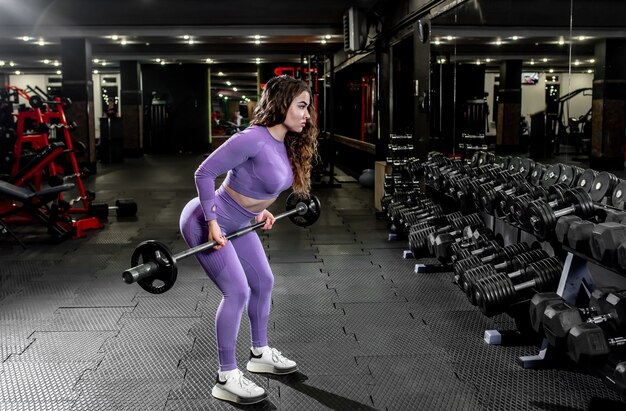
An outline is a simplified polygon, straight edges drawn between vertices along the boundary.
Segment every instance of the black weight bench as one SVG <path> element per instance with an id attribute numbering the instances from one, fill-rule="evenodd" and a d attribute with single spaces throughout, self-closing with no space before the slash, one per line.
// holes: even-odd
<path id="1" fill-rule="evenodd" d="M 7 221 L 10 217 L 25 214 L 47 227 L 49 233 L 59 240 L 64 239 L 72 235 L 74 230 L 71 228 L 66 228 L 57 221 L 57 216 L 52 213 L 48 204 L 58 198 L 60 193 L 74 188 L 74 184 L 69 183 L 53 187 L 47 187 L 37 191 L 32 191 L 26 188 L 13 185 L 5 181 L 0 181 L 0 222 L 4 229 L 16 239 L 15 235 L 7 227 Z M 9 200 L 13 203 L 4 207 L 2 200 Z"/>

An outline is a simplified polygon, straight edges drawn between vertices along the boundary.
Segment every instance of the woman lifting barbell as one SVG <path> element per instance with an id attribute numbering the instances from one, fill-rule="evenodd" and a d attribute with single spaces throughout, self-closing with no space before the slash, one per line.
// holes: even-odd
<path id="1" fill-rule="evenodd" d="M 280 351 L 268 346 L 267 329 L 274 277 L 258 235 L 254 232 L 227 241 L 224 234 L 246 226 L 253 217 L 257 222 L 267 220 L 262 229 L 271 229 L 275 218 L 267 209 L 276 199 L 281 192 L 291 187 L 294 192 L 305 197 L 309 195 L 311 163 L 316 154 L 317 130 L 311 103 L 311 94 L 305 82 L 286 76 L 279 76 L 268 81 L 257 106 L 250 127 L 234 135 L 205 159 L 194 174 L 198 195 L 185 206 L 180 218 L 181 233 L 189 246 L 194 247 L 208 240 L 219 243 L 213 250 L 197 253 L 196 257 L 209 277 L 224 294 L 216 314 L 215 325 L 218 349 L 219 369 L 212 395 L 216 398 L 241 404 L 249 404 L 261 401 L 267 397 L 265 390 L 243 376 L 236 363 L 236 342 L 242 313 L 246 304 L 250 322 L 252 345 L 247 370 L 251 372 L 286 374 L 297 371 L 296 363 L 282 355 Z M 215 178 L 228 171 L 223 184 L 215 191 Z"/>

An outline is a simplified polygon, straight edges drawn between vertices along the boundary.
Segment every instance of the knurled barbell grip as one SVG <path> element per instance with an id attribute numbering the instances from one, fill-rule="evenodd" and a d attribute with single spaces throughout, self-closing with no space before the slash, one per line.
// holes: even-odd
<path id="1" fill-rule="evenodd" d="M 128 269 L 124 271 L 122 276 L 124 281 L 129 284 L 151 277 L 158 269 L 158 264 L 150 261 Z M 214 240 L 188 249 L 172 256 L 175 263 L 180 260 L 200 252 L 214 247 L 219 244 Z M 266 220 L 260 222 L 229 234 L 224 238 L 229 239 L 241 236 L 257 229 L 265 225 Z M 309 207 L 300 201 L 293 209 L 275 216 L 275 220 L 306 211 Z"/>

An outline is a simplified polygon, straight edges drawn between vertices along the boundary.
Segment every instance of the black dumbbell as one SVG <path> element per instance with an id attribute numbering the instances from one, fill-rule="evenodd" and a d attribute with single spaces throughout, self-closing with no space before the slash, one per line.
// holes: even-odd
<path id="1" fill-rule="evenodd" d="M 572 306 L 563 300 L 555 302 L 546 306 L 541 321 L 544 333 L 549 343 L 559 349 L 564 349 L 565 340 L 571 328 L 579 324 L 586 322 L 597 324 L 609 321 L 616 329 L 620 329 L 626 322 L 626 292 L 622 291 L 620 292 L 602 288 L 598 288 L 593 291 L 588 308 L 580 308 Z"/>
<path id="2" fill-rule="evenodd" d="M 511 278 L 505 273 L 497 273 L 490 277 L 477 281 L 474 286 L 474 297 L 478 306 L 483 314 L 490 317 L 494 315 L 502 313 L 508 309 L 512 304 L 528 298 L 532 295 L 532 290 L 539 291 L 548 291 L 556 288 L 562 269 L 562 262 L 555 257 L 552 257 L 530 264 L 524 269 L 523 275 L 520 276 L 523 282 L 515 284 Z"/>
<path id="3" fill-rule="evenodd" d="M 596 175 L 589 193 L 593 201 L 597 203 L 601 203 L 606 197 L 611 197 L 615 187 L 619 184 L 619 180 L 614 174 L 604 171 L 602 171 Z"/>
<path id="4" fill-rule="evenodd" d="M 471 268 L 487 264 L 496 264 L 511 258 L 516 255 L 531 250 L 527 243 L 517 243 L 515 244 L 509 245 L 491 253 L 482 254 L 456 260 L 453 267 L 455 274 L 455 279 L 458 283 L 461 281 L 464 273 Z"/>
<path id="5" fill-rule="evenodd" d="M 520 196 L 510 196 L 507 200 L 507 204 L 509 221 L 518 225 L 523 228 L 529 228 L 529 216 L 528 205 L 535 201 L 546 201 L 552 207 L 557 207 L 564 199 L 564 192 L 569 189 L 561 184 L 556 184 L 547 188 L 541 187 L 535 187 L 531 193 L 524 194 Z"/>
<path id="6" fill-rule="evenodd" d="M 593 183 L 598 174 L 597 170 L 588 169 L 583 171 L 578 180 L 577 186 L 583 189 L 588 192 L 592 189 Z"/>
<path id="7" fill-rule="evenodd" d="M 612 347 L 626 346 L 626 337 L 622 336 L 618 336 L 609 338 L 601 327 L 593 323 L 582 323 L 571 328 L 567 336 L 567 355 L 575 362 L 581 364 L 589 368 L 595 368 L 605 363 Z"/>
<path id="8" fill-rule="evenodd" d="M 442 226 L 432 226 L 416 231 L 409 232 L 409 244 L 413 254 L 417 258 L 421 256 L 425 256 L 429 252 L 428 245 L 428 239 L 431 234 L 437 235 L 438 234 L 456 230 L 462 230 L 465 226 L 477 224 L 483 222 L 477 214 L 471 214 L 451 220 L 449 223 Z"/>
<path id="9" fill-rule="evenodd" d="M 100 203 L 90 202 L 88 208 L 88 214 L 103 220 L 109 219 L 108 218 L 110 211 L 116 211 L 116 216 L 119 218 L 135 217 L 138 209 L 136 202 L 132 199 L 117 199 L 114 206 L 110 206 L 105 203 Z"/>
<path id="10" fill-rule="evenodd" d="M 545 240 L 553 233 L 556 226 L 556 222 L 559 217 L 566 215 L 574 214 L 584 218 L 592 216 L 595 211 L 595 207 L 590 195 L 583 190 L 578 188 L 574 188 L 566 191 L 564 201 L 555 207 L 559 208 L 553 208 L 547 203 L 542 201 L 532 202 L 528 207 L 530 227 L 534 235 L 541 240 Z"/>
<path id="11" fill-rule="evenodd" d="M 450 231 L 436 235 L 431 234 L 428 238 L 428 246 L 430 253 L 443 261 L 449 261 L 451 258 L 451 245 L 457 242 L 469 239 L 473 241 L 482 243 L 494 239 L 494 234 L 490 229 L 484 226 L 484 224 L 481 220 L 481 223 L 468 225 L 459 230 Z"/>
<path id="12" fill-rule="evenodd" d="M 468 270 L 463 276 L 461 287 L 465 292 L 471 303 L 475 305 L 476 303 L 474 295 L 474 285 L 481 280 L 492 276 L 498 273 L 505 272 L 508 278 L 514 280 L 518 278 L 524 279 L 527 274 L 525 269 L 531 264 L 546 259 L 550 257 L 546 251 L 541 249 L 536 249 L 517 255 L 510 259 L 494 265 L 484 265 Z"/>

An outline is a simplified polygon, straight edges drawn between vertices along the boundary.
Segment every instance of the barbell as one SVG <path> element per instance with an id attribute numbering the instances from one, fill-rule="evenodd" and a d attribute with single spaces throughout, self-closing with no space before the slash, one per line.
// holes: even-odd
<path id="1" fill-rule="evenodd" d="M 207 242 L 175 254 L 163 243 L 155 240 L 148 240 L 139 244 L 134 251 L 131 258 L 132 267 L 124 271 L 122 275 L 123 281 L 128 284 L 138 283 L 140 287 L 152 294 L 160 294 L 165 292 L 173 286 L 177 277 L 177 265 L 178 261 L 205 250 L 215 247 L 218 243 L 214 241 Z M 294 192 L 288 196 L 285 204 L 286 212 L 276 215 L 274 219 L 278 220 L 288 216 L 296 226 L 306 227 L 315 223 L 320 218 L 321 205 L 319 199 L 315 196 L 299 200 Z M 225 235 L 227 239 L 236 238 L 264 226 L 265 220 Z"/>

